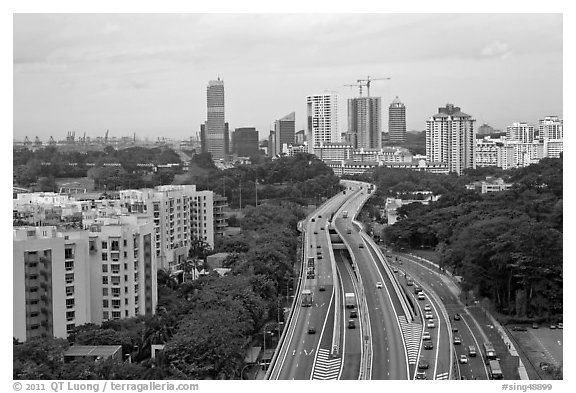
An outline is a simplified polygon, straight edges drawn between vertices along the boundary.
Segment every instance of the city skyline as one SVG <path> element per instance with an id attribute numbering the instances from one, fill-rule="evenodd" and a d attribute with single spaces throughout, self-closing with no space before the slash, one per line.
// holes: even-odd
<path id="1" fill-rule="evenodd" d="M 390 81 L 377 81 L 371 87 L 371 97 L 381 97 L 386 108 L 397 94 L 411 111 L 406 120 L 408 130 L 425 130 L 426 122 L 440 106 L 453 102 L 465 108 L 480 124 L 486 123 L 503 130 L 515 121 L 537 125 L 538 119 L 551 115 L 562 117 L 562 14 L 311 14 L 293 15 L 271 14 L 168 14 L 126 15 L 54 14 L 48 15 L 14 14 L 14 122 L 13 139 L 23 140 L 25 136 L 62 139 L 68 130 L 95 137 L 110 131 L 111 135 L 120 136 L 136 134 L 141 138 L 163 136 L 181 140 L 199 134 L 199 127 L 206 119 L 206 83 L 220 77 L 226 84 L 226 119 L 231 128 L 256 127 L 262 139 L 272 129 L 274 120 L 292 111 L 296 112 L 296 130 L 306 129 L 306 96 L 329 91 L 338 92 L 340 133 L 346 127 L 346 100 L 357 96 L 357 90 L 343 86 L 365 77 L 391 77 Z M 382 118 L 383 132 L 388 130 L 388 118 Z"/>

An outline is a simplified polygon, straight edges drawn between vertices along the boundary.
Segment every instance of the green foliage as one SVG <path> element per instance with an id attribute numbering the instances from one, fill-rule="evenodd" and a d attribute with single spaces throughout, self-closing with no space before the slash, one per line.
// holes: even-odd
<path id="1" fill-rule="evenodd" d="M 515 183 L 512 190 L 484 195 L 471 191 L 464 191 L 456 186 L 459 182 L 453 182 L 453 190 L 446 193 L 436 202 L 426 206 L 411 204 L 398 209 L 399 222 L 385 229 L 384 236 L 389 244 L 397 248 L 435 248 L 440 254 L 442 264 L 464 278 L 465 289 L 475 290 L 479 295 L 489 297 L 499 311 L 520 317 L 528 315 L 545 316 L 562 313 L 562 159 L 546 159 L 535 165 L 503 173 Z M 394 180 L 378 178 L 389 186 L 402 184 L 401 175 L 395 175 Z M 444 185 L 449 186 L 453 179 L 448 175 Z M 424 175 L 418 183 L 423 184 L 429 176 Z"/>

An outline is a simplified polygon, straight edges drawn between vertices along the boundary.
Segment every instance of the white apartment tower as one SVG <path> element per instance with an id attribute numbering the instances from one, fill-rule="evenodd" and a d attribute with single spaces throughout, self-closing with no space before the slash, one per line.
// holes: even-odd
<path id="1" fill-rule="evenodd" d="M 307 131 L 309 144 L 308 145 L 310 153 L 314 153 L 314 148 L 322 143 L 330 143 L 339 141 L 338 119 L 338 97 L 336 93 L 322 93 L 324 94 L 309 95 L 306 97 L 307 105 Z"/>
<path id="2" fill-rule="evenodd" d="M 142 315 L 154 315 L 157 302 L 156 256 L 152 239 L 154 227 L 148 217 L 124 216 L 97 218 L 86 222 L 87 230 L 59 231 L 55 226 L 35 227 L 15 227 L 13 233 L 13 336 L 23 342 L 43 335 L 64 338 L 76 327 L 87 323 L 99 324 L 106 320 L 127 318 Z"/>
<path id="3" fill-rule="evenodd" d="M 535 127 L 524 122 L 514 122 L 512 125 L 507 127 L 506 136 L 508 140 L 521 142 L 522 143 L 532 143 L 535 139 L 536 134 L 535 131 Z"/>
<path id="4" fill-rule="evenodd" d="M 462 173 L 464 169 L 476 167 L 475 160 L 475 147 L 476 149 L 474 122 L 476 121 L 468 114 L 461 112 L 460 108 L 448 103 L 445 108 L 439 108 L 438 113 L 432 116 L 426 123 L 426 155 L 428 161 L 442 162 L 447 164 L 450 172 Z"/>

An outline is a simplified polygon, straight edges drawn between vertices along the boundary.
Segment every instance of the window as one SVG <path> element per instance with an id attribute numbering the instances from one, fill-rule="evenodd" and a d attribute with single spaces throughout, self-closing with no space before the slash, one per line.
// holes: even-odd
<path id="1" fill-rule="evenodd" d="M 111 243 L 111 250 L 114 251 L 119 251 L 119 241 L 117 240 L 113 240 Z"/>
<path id="2" fill-rule="evenodd" d="M 106 253 L 102 253 L 102 261 L 107 261 L 108 259 L 108 254 Z"/>
<path id="3" fill-rule="evenodd" d="M 72 248 L 65 248 L 65 259 L 73 259 L 74 257 L 74 253 Z"/>
<path id="4" fill-rule="evenodd" d="M 128 305 L 128 300 L 129 299 L 125 298 L 125 305 Z"/>
<path id="5" fill-rule="evenodd" d="M 70 296 L 74 295 L 74 286 L 67 286 L 66 289 L 66 296 Z"/>
<path id="6" fill-rule="evenodd" d="M 109 301 L 106 299 L 104 299 L 103 302 L 103 308 L 108 308 L 109 306 Z"/>
<path id="7" fill-rule="evenodd" d="M 103 241 L 102 244 L 102 249 L 107 249 L 108 247 L 108 245 L 106 241 Z"/>
<path id="8" fill-rule="evenodd" d="M 137 296 L 136 295 L 134 299 L 136 304 L 138 303 L 139 297 Z"/>
<path id="9" fill-rule="evenodd" d="M 128 311 L 129 310 L 125 310 L 125 317 L 128 317 L 129 316 Z"/>
<path id="10" fill-rule="evenodd" d="M 103 276 L 102 279 L 102 284 L 104 285 L 108 285 L 109 281 L 108 280 L 108 276 Z"/>
<path id="11" fill-rule="evenodd" d="M 104 320 L 108 320 L 109 318 L 109 313 L 108 311 L 104 311 L 103 314 L 103 318 Z"/>
<path id="12" fill-rule="evenodd" d="M 111 281 L 113 286 L 114 285 L 120 285 L 120 277 L 118 276 L 112 276 Z"/>
<path id="13" fill-rule="evenodd" d="M 121 299 L 113 299 L 112 302 L 112 306 L 115 310 L 116 309 L 120 308 L 121 305 L 120 300 Z"/>
<path id="14" fill-rule="evenodd" d="M 112 293 L 113 297 L 119 297 L 120 295 L 120 288 L 112 288 Z"/>
<path id="15" fill-rule="evenodd" d="M 74 329 L 75 328 L 75 324 L 73 323 L 66 325 L 67 333 L 71 333 Z"/>
<path id="16" fill-rule="evenodd" d="M 121 312 L 119 311 L 113 311 L 112 314 L 112 319 L 120 319 L 121 317 Z"/>
<path id="17" fill-rule="evenodd" d="M 65 261 L 65 269 L 66 271 L 70 271 L 74 269 L 74 261 Z"/>
<path id="18" fill-rule="evenodd" d="M 65 280 L 66 284 L 70 284 L 74 282 L 74 273 L 66 273 L 65 278 Z"/>
<path id="19" fill-rule="evenodd" d="M 38 312 L 31 312 L 30 315 L 31 318 L 37 317 L 39 314 Z"/>
<path id="20" fill-rule="evenodd" d="M 125 252 L 122 254 L 124 254 L 124 258 L 128 258 L 128 254 L 127 251 L 123 251 Z"/>
<path id="21" fill-rule="evenodd" d="M 75 300 L 73 299 L 66 299 L 66 307 L 69 308 L 74 308 L 75 302 Z"/>
<path id="22" fill-rule="evenodd" d="M 124 263 L 124 270 L 128 270 L 128 264 L 126 263 Z"/>
<path id="23" fill-rule="evenodd" d="M 35 274 L 31 274 L 29 277 L 30 280 L 34 280 L 38 279 L 38 276 Z"/>
<path id="24" fill-rule="evenodd" d="M 38 287 L 31 287 L 30 290 L 31 293 L 35 293 L 38 292 Z"/>
<path id="25" fill-rule="evenodd" d="M 66 317 L 67 321 L 71 321 L 75 319 L 75 311 L 67 311 L 66 313 Z"/>
<path id="26" fill-rule="evenodd" d="M 109 289 L 107 288 L 103 288 L 103 296 L 108 296 L 109 294 Z"/>
<path id="27" fill-rule="evenodd" d="M 107 273 L 108 271 L 108 266 L 107 264 L 103 264 L 102 267 L 102 271 L 103 273 Z"/>
<path id="28" fill-rule="evenodd" d="M 125 239 L 123 239 L 123 246 L 126 247 L 127 247 L 127 240 Z"/>
<path id="29" fill-rule="evenodd" d="M 128 281 L 128 275 L 125 274 L 124 277 L 124 281 Z"/>
<path id="30" fill-rule="evenodd" d="M 119 274 L 120 266 L 119 264 L 112 264 L 111 267 L 112 273 L 115 274 Z"/>

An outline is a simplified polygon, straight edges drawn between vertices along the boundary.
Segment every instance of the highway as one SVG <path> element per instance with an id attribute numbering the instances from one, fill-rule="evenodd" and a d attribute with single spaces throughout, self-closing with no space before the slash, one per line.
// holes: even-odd
<path id="1" fill-rule="evenodd" d="M 307 278 L 305 273 L 301 290 L 310 288 L 313 298 L 312 307 L 302 307 L 300 297 L 296 299 L 294 314 L 291 326 L 287 326 L 286 338 L 283 346 L 279 349 L 278 358 L 273 367 L 269 379 L 290 380 L 288 379 L 303 380 L 311 379 L 315 377 L 320 379 L 324 378 L 331 379 L 340 375 L 341 367 L 340 359 L 333 360 L 328 356 L 331 349 L 334 320 L 335 294 L 333 284 L 333 274 L 330 259 L 331 244 L 328 237 L 327 222 L 331 214 L 347 197 L 340 193 L 322 205 L 313 215 L 307 218 L 304 225 L 306 236 L 304 244 L 306 250 L 306 258 L 315 257 L 315 276 L 312 280 Z M 309 333 L 309 327 L 316 329 L 314 334 Z M 317 259 L 318 253 L 322 254 L 322 259 Z M 320 291 L 320 286 L 324 286 L 325 291 Z"/>
<path id="2" fill-rule="evenodd" d="M 402 312 L 396 295 L 384 278 L 378 263 L 372 258 L 371 253 L 365 245 L 358 232 L 358 228 L 353 225 L 350 218 L 356 215 L 363 202 L 368 197 L 365 186 L 362 192 L 354 195 L 353 199 L 347 203 L 345 207 L 348 212 L 349 219 L 338 216 L 335 220 L 335 227 L 342 235 L 343 239 L 348 245 L 350 250 L 354 255 L 363 284 L 369 316 L 372 340 L 372 359 L 371 373 L 368 379 L 394 379 L 403 380 L 408 379 L 408 366 L 406 350 L 397 314 Z M 385 283 L 382 288 L 376 288 L 376 282 Z M 347 233 L 349 228 L 351 233 Z"/>
<path id="3" fill-rule="evenodd" d="M 392 258 L 388 258 L 392 265 L 396 265 L 400 270 L 405 272 L 410 275 L 416 280 L 428 286 L 437 296 L 442 303 L 450 317 L 451 326 L 458 330 L 452 334 L 461 338 L 462 344 L 453 346 L 456 350 L 456 356 L 458 359 L 462 355 L 466 355 L 468 362 L 463 364 L 459 363 L 459 373 L 466 379 L 488 379 L 488 372 L 485 365 L 482 348 L 483 343 L 486 341 L 484 334 L 471 317 L 466 311 L 464 305 L 459 302 L 457 298 L 447 285 L 449 279 L 445 277 L 435 269 L 431 268 L 417 260 L 418 259 L 406 254 L 398 254 L 388 251 Z M 476 357 L 469 357 L 468 352 L 469 346 L 474 346 L 477 354 Z M 454 320 L 454 314 L 458 314 L 462 317 L 459 321 Z M 402 264 L 395 261 L 396 256 Z M 445 355 L 441 358 L 445 359 Z"/>

